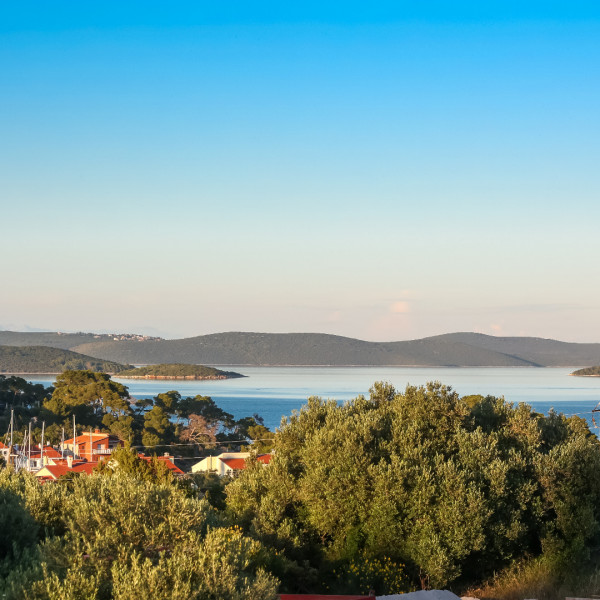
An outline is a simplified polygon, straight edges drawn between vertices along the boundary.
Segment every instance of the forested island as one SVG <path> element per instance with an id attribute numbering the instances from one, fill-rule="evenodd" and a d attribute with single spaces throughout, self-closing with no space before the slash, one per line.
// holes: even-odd
<path id="1" fill-rule="evenodd" d="M 131 369 L 131 365 L 125 365 L 112 361 L 100 359 L 67 350 L 44 346 L 0 346 L 0 373 L 15 374 L 57 374 L 69 370 L 88 370 L 96 372 L 105 372 L 114 374 Z"/>
<path id="2" fill-rule="evenodd" d="M 577 376 L 600 377 L 600 366 L 594 366 L 590 367 L 584 368 L 574 371 L 570 375 Z"/>
<path id="3" fill-rule="evenodd" d="M 163 364 L 153 365 L 125 370 L 119 373 L 119 378 L 138 379 L 179 380 L 219 380 L 246 377 L 238 372 L 220 370 L 216 368 L 200 365 L 177 363 Z"/>

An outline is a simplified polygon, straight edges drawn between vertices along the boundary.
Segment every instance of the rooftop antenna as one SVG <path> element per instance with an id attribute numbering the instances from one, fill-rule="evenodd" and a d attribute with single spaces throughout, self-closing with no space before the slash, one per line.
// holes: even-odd
<path id="1" fill-rule="evenodd" d="M 64 459 L 64 455 L 65 437 L 65 429 L 63 425 L 62 429 L 61 448 L 61 459 Z"/>

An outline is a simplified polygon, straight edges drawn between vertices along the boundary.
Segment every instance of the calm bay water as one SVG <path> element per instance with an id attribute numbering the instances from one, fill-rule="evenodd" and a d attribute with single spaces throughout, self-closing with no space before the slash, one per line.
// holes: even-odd
<path id="1" fill-rule="evenodd" d="M 138 398 L 147 398 L 169 390 L 177 390 L 184 396 L 204 395 L 211 396 L 219 406 L 238 418 L 256 413 L 263 417 L 267 426 L 273 429 L 279 426 L 282 417 L 301 407 L 309 396 L 314 395 L 341 401 L 365 394 L 375 381 L 388 381 L 401 391 L 409 384 L 418 386 L 434 379 L 450 386 L 461 395 L 476 394 L 502 396 L 511 403 L 525 402 L 539 412 L 546 413 L 552 408 L 567 415 L 579 414 L 591 423 L 591 411 L 600 401 L 600 378 L 569 377 L 569 373 L 579 367 L 565 368 L 439 368 L 389 367 L 236 367 L 227 366 L 226 370 L 235 370 L 248 376 L 244 378 L 219 381 L 157 381 L 114 379 L 128 387 L 131 395 Z M 50 376 L 34 376 L 30 380 L 48 386 L 55 379 Z"/>

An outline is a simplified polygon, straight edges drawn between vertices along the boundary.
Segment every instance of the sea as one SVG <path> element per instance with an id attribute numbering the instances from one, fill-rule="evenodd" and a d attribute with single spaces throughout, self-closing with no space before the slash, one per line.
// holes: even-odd
<path id="1" fill-rule="evenodd" d="M 113 379 L 127 386 L 133 398 L 150 398 L 162 392 L 176 390 L 183 396 L 203 395 L 212 397 L 218 406 L 238 418 L 258 414 L 263 418 L 266 426 L 273 430 L 280 426 L 282 419 L 289 416 L 303 405 L 311 395 L 342 402 L 362 394 L 367 396 L 370 387 L 377 381 L 389 382 L 400 392 L 408 385 L 420 386 L 430 381 L 438 381 L 449 386 L 461 395 L 479 394 L 499 396 L 512 403 L 526 403 L 536 411 L 545 414 L 551 409 L 569 416 L 578 415 L 587 420 L 595 432 L 599 433 L 592 420 L 593 411 L 600 402 L 600 378 L 568 376 L 579 366 L 559 368 L 520 368 L 516 367 L 498 368 L 383 367 L 281 367 L 238 366 L 227 365 L 221 368 L 242 373 L 245 378 L 213 381 L 170 381 Z M 36 375 L 25 379 L 48 386 L 52 384 L 55 377 Z"/>

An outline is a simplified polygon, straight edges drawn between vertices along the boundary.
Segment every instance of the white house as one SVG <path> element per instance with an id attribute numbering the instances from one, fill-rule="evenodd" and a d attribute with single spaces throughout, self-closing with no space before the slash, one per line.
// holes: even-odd
<path id="1" fill-rule="evenodd" d="M 216 456 L 210 456 L 193 465 L 191 469 L 192 473 L 207 472 L 215 473 L 220 476 L 232 475 L 237 471 L 245 469 L 246 465 L 246 459 L 250 456 L 250 452 L 226 452 Z M 257 460 L 265 465 L 270 462 L 271 454 L 263 454 L 257 456 Z"/>

